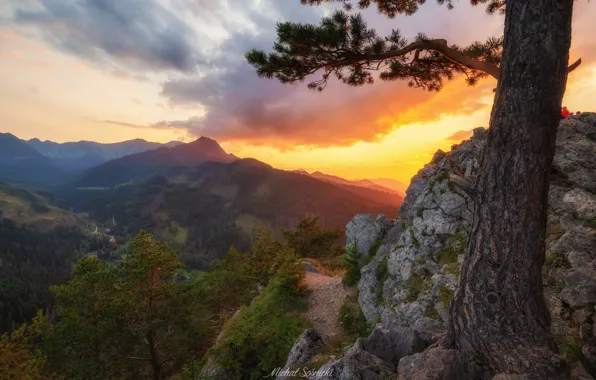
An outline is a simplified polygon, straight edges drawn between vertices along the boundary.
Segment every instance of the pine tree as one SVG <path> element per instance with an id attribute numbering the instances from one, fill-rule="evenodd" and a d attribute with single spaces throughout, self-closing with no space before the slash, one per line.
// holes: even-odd
<path id="1" fill-rule="evenodd" d="M 181 297 L 181 293 L 172 279 L 177 270 L 184 266 L 177 260 L 177 253 L 168 248 L 167 244 L 163 244 L 157 241 L 154 236 L 142 230 L 130 244 L 131 248 L 123 268 L 122 300 L 125 311 L 124 318 L 127 332 L 134 340 L 134 346 L 133 354 L 125 358 L 150 364 L 152 379 L 157 380 L 163 378 L 166 363 L 172 363 L 176 358 L 177 351 L 185 345 L 178 341 L 181 336 L 176 333 L 184 329 L 188 323 L 188 303 Z"/>
<path id="2" fill-rule="evenodd" d="M 303 218 L 296 224 L 294 230 L 289 230 L 281 229 L 286 240 L 286 244 L 293 249 L 298 256 L 318 259 L 326 257 L 331 257 L 339 255 L 340 246 L 337 243 L 339 238 L 343 236 L 343 231 L 338 228 L 327 229 L 322 227 L 317 216 Z"/>
<path id="3" fill-rule="evenodd" d="M 80 260 L 75 266 L 75 277 L 69 283 L 50 288 L 56 299 L 56 312 L 60 320 L 50 327 L 43 340 L 43 352 L 48 355 L 48 367 L 69 378 L 76 379 L 99 379 L 108 378 L 115 373 L 120 366 L 119 360 L 115 353 L 119 351 L 118 347 L 123 343 L 116 339 L 120 330 L 121 321 L 119 319 L 120 312 L 114 302 L 117 289 L 117 280 L 116 271 L 102 263 L 98 258 L 87 257 Z"/>
<path id="4" fill-rule="evenodd" d="M 556 135 L 568 73 L 581 64 L 581 59 L 569 66 L 573 0 L 470 0 L 473 5 L 488 4 L 488 13 L 505 13 L 504 35 L 462 47 L 448 43 L 445 39 L 428 37 L 422 34 L 409 42 L 395 29 L 389 36 L 379 37 L 374 29 L 369 28 L 361 15 L 351 13 L 351 0 L 339 0 L 347 8 L 323 19 L 320 25 L 284 22 L 277 25 L 278 39 L 271 54 L 255 50 L 247 53 L 247 59 L 261 77 L 275 78 L 285 84 L 303 80 L 318 72 L 321 76 L 307 85 L 312 89 L 323 90 L 330 78 L 335 77 L 349 85 L 358 86 L 373 82 L 373 72 L 379 70 L 381 80 L 406 80 L 410 86 L 438 92 L 446 81 L 460 73 L 471 85 L 483 78 L 492 77 L 498 80 L 490 122 L 488 142 L 484 150 L 479 173 L 475 181 L 476 204 L 472 231 L 462 269 L 460 283 L 451 308 L 451 324 L 447 342 L 451 346 L 470 352 L 484 360 L 493 372 L 528 373 L 534 378 L 547 379 L 561 377 L 562 363 L 554 354 L 556 347 L 550 331 L 550 317 L 542 293 L 541 268 L 544 262 L 546 222 L 550 167 L 554 156 Z M 391 18 L 415 13 L 426 0 L 360 0 L 357 5 L 361 8 L 376 6 L 380 12 Z M 334 0 L 302 0 L 304 4 L 317 5 Z M 453 6 L 451 0 L 437 0 L 439 4 Z"/>

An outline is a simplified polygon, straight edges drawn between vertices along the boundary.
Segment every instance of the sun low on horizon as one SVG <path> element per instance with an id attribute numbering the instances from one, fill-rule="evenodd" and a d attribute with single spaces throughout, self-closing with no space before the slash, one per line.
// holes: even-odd
<path id="1" fill-rule="evenodd" d="M 274 80 L 259 78 L 243 56 L 253 47 L 270 51 L 275 39 L 275 26 L 278 21 L 290 21 L 316 23 L 339 6 L 332 4 L 319 7 L 302 6 L 298 0 L 227 1 L 205 0 L 149 0 L 141 11 L 131 2 L 74 1 L 66 5 L 57 1 L 10 1 L 0 4 L 0 120 L 0 132 L 9 132 L 22 139 L 36 138 L 58 142 L 87 140 L 106 143 L 140 138 L 157 142 L 180 141 L 189 142 L 203 135 L 216 139 L 229 154 L 261 160 L 279 169 L 317 171 L 350 179 L 389 178 L 406 183 L 429 161 L 438 149 L 446 151 L 471 135 L 474 128 L 488 126 L 496 82 L 487 78 L 471 88 L 457 76 L 436 94 L 409 87 L 403 82 L 384 82 L 375 77 L 375 84 L 355 88 L 334 81 L 320 94 L 307 89 L 305 83 L 284 85 Z M 503 16 L 485 14 L 484 8 L 460 2 L 453 11 L 432 3 L 413 16 L 402 16 L 390 20 L 370 10 L 364 11 L 365 19 L 383 35 L 398 27 L 409 39 L 421 32 L 463 45 L 503 33 Z M 581 57 L 583 64 L 570 74 L 564 104 L 572 111 L 595 111 L 592 101 L 596 96 L 596 42 L 591 38 L 595 31 L 596 7 L 582 0 L 575 5 L 571 61 Z"/>

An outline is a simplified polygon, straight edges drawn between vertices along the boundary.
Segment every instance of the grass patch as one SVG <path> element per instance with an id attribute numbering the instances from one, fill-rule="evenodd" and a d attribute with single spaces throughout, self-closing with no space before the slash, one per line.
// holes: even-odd
<path id="1" fill-rule="evenodd" d="M 413 244 L 415 248 L 420 248 L 420 244 L 414 233 L 412 229 L 410 229 L 410 234 L 412 241 Z"/>
<path id="2" fill-rule="evenodd" d="M 427 276 L 423 276 L 416 273 L 414 273 L 410 278 L 407 288 L 407 292 L 406 301 L 411 302 L 415 301 L 422 292 L 430 289 L 431 281 Z"/>
<path id="3" fill-rule="evenodd" d="M 415 260 L 415 263 L 418 265 L 423 265 L 427 262 L 422 258 L 419 258 Z"/>
<path id="4" fill-rule="evenodd" d="M 449 179 L 450 173 L 449 175 L 449 171 L 443 169 L 437 178 L 437 180 L 440 182 L 442 182 Z"/>
<path id="5" fill-rule="evenodd" d="M 435 305 L 430 305 L 425 311 L 425 316 L 432 319 L 440 321 L 443 319 L 440 316 L 440 315 L 434 306 Z"/>
<path id="6" fill-rule="evenodd" d="M 467 243 L 467 237 L 462 233 L 455 233 L 447 239 L 448 244 L 436 253 L 437 262 L 442 265 L 446 265 L 448 272 L 455 275 L 459 279 L 461 271 L 461 266 L 458 261 L 459 255 L 464 254 Z"/>
<path id="7" fill-rule="evenodd" d="M 444 309 L 444 310 L 449 311 L 451 302 L 452 301 L 454 297 L 453 293 L 448 290 L 445 286 L 440 286 L 438 293 L 438 297 L 441 302 Z"/>
<path id="8" fill-rule="evenodd" d="M 388 266 L 388 260 L 386 259 L 382 261 L 381 261 L 377 269 L 377 274 L 376 276 L 377 280 L 384 282 L 388 277 L 389 275 L 388 269 L 387 264 Z"/>
<path id="9" fill-rule="evenodd" d="M 547 256 L 544 265 L 547 269 L 549 274 L 554 268 L 562 268 L 567 269 L 572 268 L 567 258 L 563 253 L 559 252 L 553 253 L 551 251 L 551 254 Z"/>
<path id="10" fill-rule="evenodd" d="M 572 364 L 583 360 L 584 356 L 581 347 L 582 346 L 580 337 L 577 335 L 558 335 L 553 337 L 554 338 L 560 352 L 564 359 L 568 364 Z"/>
<path id="11" fill-rule="evenodd" d="M 369 257 L 374 257 L 377 253 L 383 242 L 383 240 L 382 238 L 378 238 L 369 248 L 368 253 Z"/>
<path id="12" fill-rule="evenodd" d="M 339 321 L 345 333 L 349 336 L 354 338 L 367 336 L 371 333 L 365 317 L 358 303 L 349 298 L 341 305 L 339 312 Z"/>
<path id="13" fill-rule="evenodd" d="M 589 228 L 596 229 L 596 217 L 595 217 L 591 219 L 590 219 L 585 222 L 585 226 Z"/>
<path id="14" fill-rule="evenodd" d="M 564 228 L 559 224 L 557 224 L 550 226 L 547 230 L 547 236 L 550 236 L 558 239 L 560 237 L 566 232 Z"/>
<path id="15" fill-rule="evenodd" d="M 377 304 L 381 306 L 385 306 L 385 302 L 383 298 L 383 287 L 381 286 L 376 292 L 376 298 Z"/>

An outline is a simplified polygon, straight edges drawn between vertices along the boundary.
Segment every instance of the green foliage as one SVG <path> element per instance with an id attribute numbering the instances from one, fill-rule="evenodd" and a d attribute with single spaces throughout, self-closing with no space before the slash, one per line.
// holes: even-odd
<path id="1" fill-rule="evenodd" d="M 405 300 L 408 302 L 413 302 L 418 298 L 419 294 L 429 289 L 430 289 L 431 283 L 430 279 L 425 275 L 420 275 L 414 272 L 411 276 L 407 286 L 407 295 Z"/>
<path id="2" fill-rule="evenodd" d="M 412 240 L 412 242 L 415 248 L 420 248 L 420 244 L 414 233 L 412 229 L 410 229 L 410 236 Z"/>
<path id="3" fill-rule="evenodd" d="M 462 73 L 467 74 L 470 86 L 488 75 L 484 72 L 472 69 L 445 57 L 439 52 L 448 49 L 494 65 L 500 63 L 500 51 L 503 42 L 502 38 L 492 38 L 484 43 L 476 42 L 465 48 L 453 45 L 447 47 L 442 41 L 432 40 L 420 33 L 411 44 L 395 28 L 391 34 L 384 37 L 378 36 L 374 29 L 369 28 L 361 14 L 350 14 L 343 11 L 337 11 L 329 17 L 322 18 L 320 26 L 290 22 L 279 23 L 277 28 L 278 39 L 274 46 L 275 52 L 270 54 L 257 50 L 252 50 L 246 54 L 247 61 L 255 67 L 258 75 L 269 79 L 274 78 L 283 83 L 302 82 L 310 75 L 321 69 L 322 75 L 321 79 L 310 82 L 307 87 L 320 91 L 325 88 L 330 77 L 334 77 L 346 84 L 356 86 L 373 83 L 372 71 L 383 70 L 380 75 L 381 80 L 407 80 L 409 86 L 422 88 L 429 91 L 440 91 L 445 79 L 451 79 L 455 74 Z M 410 53 L 416 51 L 415 57 L 410 57 Z"/>
<path id="4" fill-rule="evenodd" d="M 354 241 L 354 243 L 348 246 L 346 250 L 345 259 L 344 264 L 346 268 L 346 273 L 344 274 L 343 283 L 348 286 L 352 286 L 356 284 L 360 279 L 361 274 L 360 269 L 359 255 L 357 249 L 357 245 Z"/>
<path id="5" fill-rule="evenodd" d="M 368 253 L 368 257 L 370 258 L 374 257 L 377 253 L 380 247 L 382 246 L 383 242 L 383 237 L 379 238 L 369 247 Z"/>
<path id="6" fill-rule="evenodd" d="M 423 259 L 425 258 L 417 258 L 415 261 L 416 264 L 419 265 L 423 265 L 427 262 Z"/>
<path id="7" fill-rule="evenodd" d="M 437 178 L 438 183 L 439 182 L 443 182 L 447 180 L 449 180 L 450 176 L 449 171 L 445 170 L 442 170 Z"/>
<path id="8" fill-rule="evenodd" d="M 4 379 L 19 380 L 31 380 L 54 379 L 58 377 L 51 374 L 44 375 L 43 370 L 45 363 L 45 358 L 35 344 L 43 334 L 48 326 L 47 318 L 40 310 L 29 324 L 24 324 L 14 331 L 10 336 L 6 333 L 0 336 L 0 378 Z"/>
<path id="9" fill-rule="evenodd" d="M 430 306 L 426 308 L 425 312 L 425 316 L 429 318 L 434 319 L 440 321 L 442 320 L 439 313 L 438 312 L 434 306 L 434 305 L 431 304 Z"/>
<path id="10" fill-rule="evenodd" d="M 462 233 L 456 233 L 449 237 L 445 246 L 436 253 L 437 262 L 442 265 L 447 265 L 447 272 L 454 274 L 459 278 L 461 267 L 458 261 L 458 256 L 465 253 L 467 242 L 467 237 Z"/>
<path id="11" fill-rule="evenodd" d="M 379 263 L 379 265 L 377 269 L 377 274 L 376 276 L 379 281 L 383 282 L 387 279 L 389 275 L 388 266 L 388 259 L 385 259 Z"/>
<path id="12" fill-rule="evenodd" d="M 568 269 L 572 267 L 568 260 L 566 255 L 561 252 L 552 252 L 546 256 L 544 267 L 545 266 L 549 274 L 553 269 L 557 268 L 561 268 Z"/>
<path id="13" fill-rule="evenodd" d="M 339 313 L 339 320 L 342 327 L 348 335 L 356 337 L 365 337 L 370 333 L 370 329 L 359 305 L 356 301 L 348 298 L 344 302 L 340 308 Z"/>
<path id="14" fill-rule="evenodd" d="M 567 363 L 571 364 L 575 363 L 584 359 L 584 355 L 582 351 L 582 345 L 581 338 L 577 335 L 555 335 L 554 338 L 557 345 L 561 354 L 564 358 Z"/>
<path id="15" fill-rule="evenodd" d="M 379 306 L 385 306 L 385 301 L 383 298 L 383 285 L 382 285 L 377 289 L 376 294 L 376 301 Z"/>
<path id="16" fill-rule="evenodd" d="M 294 250 L 297 255 L 301 257 L 306 257 L 318 259 L 325 257 L 332 257 L 339 256 L 342 250 L 338 243 L 339 239 L 343 236 L 343 232 L 340 228 L 326 229 L 319 225 L 319 218 L 317 216 L 306 218 L 297 223 L 294 231 L 282 229 L 287 245 Z"/>
<path id="17" fill-rule="evenodd" d="M 593 228 L 591 229 L 596 229 L 596 217 L 590 219 L 585 222 L 586 227 Z"/>
<path id="18" fill-rule="evenodd" d="M 101 250 L 106 246 L 105 242 L 88 238 L 77 228 L 58 227 L 49 232 L 43 232 L 29 225 L 18 225 L 10 220 L 0 218 L 0 333 L 14 330 L 16 326 L 34 317 L 39 309 L 44 309 L 54 301 L 49 286 L 65 283 L 72 277 L 72 263 L 88 252 Z"/>
<path id="19" fill-rule="evenodd" d="M 550 237 L 557 239 L 562 236 L 565 232 L 565 229 L 559 224 L 555 224 L 557 225 L 552 225 L 547 228 L 547 236 Z"/>
<path id="20" fill-rule="evenodd" d="M 293 345 L 296 338 L 308 325 L 307 320 L 301 314 L 305 306 L 299 286 L 300 280 L 304 274 L 303 266 L 294 258 L 288 257 L 265 290 L 227 326 L 223 340 L 212 351 L 212 355 L 220 366 L 235 379 L 261 379 L 274 368 L 283 366 L 289 351 Z"/>
<path id="21" fill-rule="evenodd" d="M 454 297 L 453 293 L 448 290 L 445 286 L 441 286 L 438 291 L 438 297 L 441 302 L 444 309 L 444 310 L 449 311 L 451 302 L 454 298 Z"/>
<path id="22" fill-rule="evenodd" d="M 132 372 L 144 377 L 155 376 L 160 377 L 169 375 L 193 354 L 194 341 L 201 337 L 194 319 L 195 307 L 191 301 L 188 286 L 171 281 L 182 264 L 177 259 L 177 253 L 157 241 L 151 234 L 141 231 L 131 243 L 126 258 L 121 265 L 110 265 L 90 257 L 82 259 L 76 266 L 74 278 L 67 284 L 52 288 L 57 300 L 56 312 L 60 319 L 48 330 L 41 349 L 48 357 L 48 369 L 57 372 L 70 379 L 101 379 L 118 377 L 125 373 Z"/>

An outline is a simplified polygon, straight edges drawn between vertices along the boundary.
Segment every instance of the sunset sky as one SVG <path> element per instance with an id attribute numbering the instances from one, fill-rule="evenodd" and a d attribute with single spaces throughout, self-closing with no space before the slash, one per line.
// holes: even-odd
<path id="1" fill-rule="evenodd" d="M 472 89 L 460 78 L 453 79 L 438 95 L 408 88 L 405 83 L 377 81 L 372 85 L 354 89 L 336 81 L 320 94 L 307 89 L 305 84 L 283 85 L 273 80 L 258 78 L 244 58 L 244 53 L 254 47 L 270 51 L 275 38 L 275 22 L 287 20 L 315 23 L 338 7 L 333 5 L 314 7 L 303 6 L 296 0 L 1 0 L 0 8 L 0 132 L 10 132 L 23 139 L 37 138 L 59 142 L 86 140 L 113 142 L 136 138 L 164 142 L 172 140 L 190 141 L 200 136 L 209 136 L 218 140 L 226 150 L 242 157 L 254 157 L 282 169 L 318 170 L 348 178 L 388 177 L 406 182 L 429 160 L 437 149 L 448 150 L 451 145 L 468 137 L 474 127 L 487 126 L 495 80 L 485 80 Z M 486 15 L 484 7 L 474 7 L 460 0 L 453 11 L 429 1 L 416 15 L 390 20 L 371 9 L 364 12 L 370 25 L 383 35 L 398 27 L 410 39 L 420 31 L 432 38 L 446 38 L 449 43 L 466 44 L 502 34 L 504 17 Z M 596 5 L 585 0 L 575 2 L 571 62 L 581 57 L 584 63 L 570 75 L 564 103 L 573 111 L 593 111 L 596 92 Z"/>

